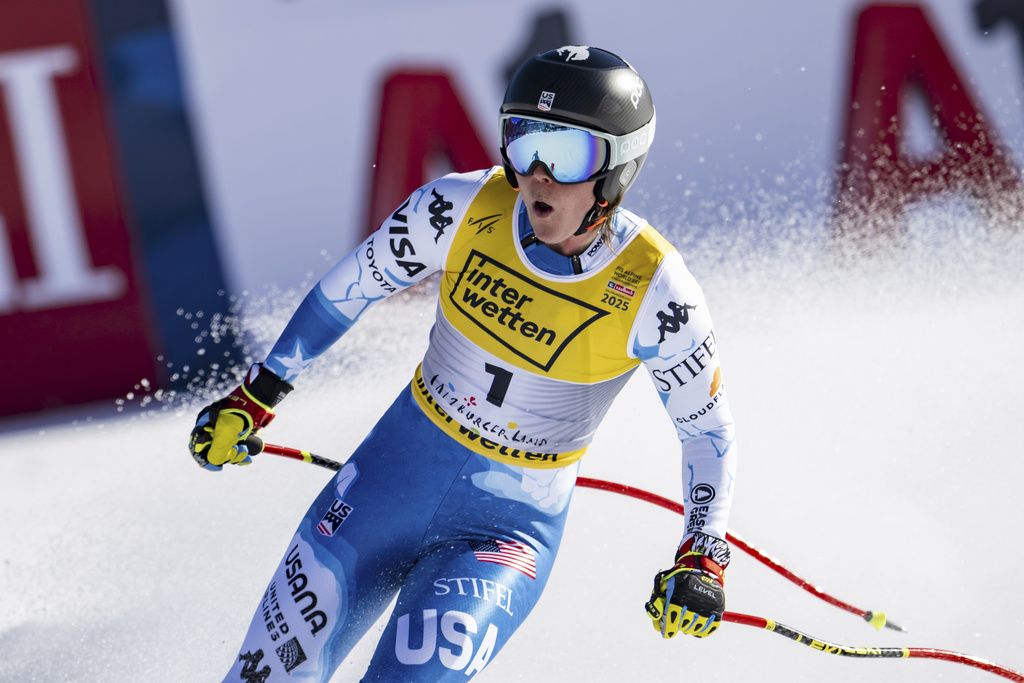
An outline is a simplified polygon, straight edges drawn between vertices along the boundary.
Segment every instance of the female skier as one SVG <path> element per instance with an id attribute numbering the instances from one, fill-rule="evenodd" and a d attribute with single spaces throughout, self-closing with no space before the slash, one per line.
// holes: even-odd
<path id="1" fill-rule="evenodd" d="M 717 630 L 724 608 L 723 571 L 730 561 L 726 535 L 736 456 L 732 419 L 723 388 L 716 337 L 702 292 L 678 252 L 645 221 L 618 205 L 637 176 L 655 136 L 655 109 L 646 83 L 632 67 L 610 51 L 571 45 L 530 58 L 510 80 L 499 115 L 502 167 L 445 176 L 416 190 L 365 242 L 335 265 L 302 301 L 263 363 L 255 364 L 231 395 L 202 410 L 190 438 L 190 452 L 206 470 L 251 462 L 244 441 L 267 424 L 301 372 L 339 338 L 375 303 L 441 270 L 437 312 L 427 351 L 411 382 L 309 508 L 263 596 L 227 681 L 327 680 L 398 593 L 396 603 L 363 681 L 465 681 L 488 665 L 536 604 L 554 563 L 581 458 L 614 398 L 638 364 L 646 366 L 682 443 L 683 499 L 689 512 L 673 566 L 658 573 L 645 611 L 665 639 L 682 632 L 703 638 Z"/>

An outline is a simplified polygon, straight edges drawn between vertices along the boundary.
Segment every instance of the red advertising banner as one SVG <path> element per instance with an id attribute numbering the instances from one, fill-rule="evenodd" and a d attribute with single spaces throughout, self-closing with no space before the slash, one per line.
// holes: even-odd
<path id="1" fill-rule="evenodd" d="M 992 226 L 1006 225 L 1019 226 L 1024 216 L 1024 190 L 1014 161 L 985 116 L 968 80 L 962 77 L 924 9 L 915 5 L 871 5 L 866 6 L 858 15 L 854 35 L 842 159 L 837 197 L 836 237 L 870 249 L 898 237 L 901 229 L 901 216 L 906 206 L 927 196 L 959 194 L 971 197 Z M 907 95 L 914 89 L 926 100 L 941 147 L 929 158 L 915 158 L 902 142 L 906 127 L 902 120 Z"/>
<path id="2" fill-rule="evenodd" d="M 428 165 L 439 157 L 449 161 L 454 172 L 467 172 L 490 167 L 494 163 L 476 132 L 450 76 L 442 71 L 417 71 L 411 70 L 396 70 L 385 78 L 382 87 L 370 207 L 365 233 L 370 234 L 412 192 L 433 178 L 427 171 Z"/>
<path id="3" fill-rule="evenodd" d="M 86 9 L 80 0 L 0 0 L 0 177 L 0 359 L 6 368 L 0 393 L 0 417 L 125 394 L 144 379 L 156 384 L 155 354 L 151 346 L 150 326 L 138 285 L 131 240 L 121 204 Z"/>

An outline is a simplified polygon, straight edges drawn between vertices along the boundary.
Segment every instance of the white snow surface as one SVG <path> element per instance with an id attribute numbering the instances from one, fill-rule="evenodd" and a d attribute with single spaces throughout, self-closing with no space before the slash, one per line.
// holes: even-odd
<path id="1" fill-rule="evenodd" d="M 1024 671 L 1024 592 L 1021 588 L 1020 482 L 1024 480 L 1024 236 L 985 231 L 954 210 L 923 215 L 912 226 L 910 247 L 869 266 L 836 266 L 808 240 L 780 241 L 768 250 L 737 238 L 693 246 L 676 237 L 712 308 L 741 450 L 730 529 L 824 590 L 865 610 L 883 610 L 910 632 L 877 631 L 860 619 L 818 600 L 737 549 L 727 575 L 728 610 L 770 618 L 826 640 L 848 645 L 929 647 L 961 651 Z M 197 391 L 189 395 L 137 395 L 60 414 L 0 421 L 0 682 L 219 681 L 234 658 L 260 597 L 306 507 L 332 473 L 310 465 L 262 454 L 254 465 L 213 474 L 196 467 L 185 446 L 198 407 L 230 384 L 196 376 Z M 569 681 L 958 681 L 999 681 L 990 673 L 942 661 L 846 658 L 825 654 L 756 628 L 726 623 L 712 638 L 660 640 L 643 611 L 654 573 L 670 563 L 684 520 L 663 508 L 603 491 L 577 489 L 560 554 L 545 594 L 531 617 L 477 679 L 483 683 Z M 268 440 L 343 460 L 409 379 L 426 343 L 434 305 L 423 291 L 385 302 L 308 371 L 264 434 Z M 681 484 L 678 445 L 649 380 L 641 370 L 626 386 L 582 464 L 581 475 L 621 482 L 679 500 Z M 255 358 L 266 352 L 297 300 L 297 294 L 267 292 L 241 316 Z M 331 680 L 358 681 L 373 645 L 366 640 Z"/>

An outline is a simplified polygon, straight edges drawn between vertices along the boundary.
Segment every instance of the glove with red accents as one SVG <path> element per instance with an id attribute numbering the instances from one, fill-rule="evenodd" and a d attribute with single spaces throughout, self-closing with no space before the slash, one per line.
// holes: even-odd
<path id="1" fill-rule="evenodd" d="M 245 440 L 268 425 L 274 417 L 274 409 L 294 387 L 258 363 L 251 367 L 243 383 L 227 396 L 200 411 L 190 437 L 189 448 L 193 457 L 200 466 L 211 471 L 220 471 L 224 464 L 246 465 L 252 463 Z"/>
<path id="2" fill-rule="evenodd" d="M 656 575 L 650 600 L 646 604 L 646 609 L 655 629 L 665 638 L 671 638 L 680 633 L 701 637 L 709 636 L 718 629 L 725 609 L 724 570 L 730 559 L 729 547 L 726 541 L 698 532 L 678 549 L 675 564 L 669 569 L 661 571 Z"/>

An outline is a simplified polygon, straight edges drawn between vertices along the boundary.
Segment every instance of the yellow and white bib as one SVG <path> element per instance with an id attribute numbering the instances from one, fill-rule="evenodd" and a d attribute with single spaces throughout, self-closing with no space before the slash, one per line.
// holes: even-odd
<path id="1" fill-rule="evenodd" d="M 558 276 L 543 272 L 528 262 L 517 235 L 518 196 L 499 172 L 489 177 L 466 209 L 451 242 L 443 268 L 437 317 L 429 348 L 412 387 L 422 407 L 435 422 L 478 453 L 510 463 L 538 467 L 560 467 L 580 459 L 611 402 L 640 361 L 629 349 L 641 301 L 663 257 L 674 249 L 647 225 L 605 258 L 605 265 L 577 275 Z"/>

